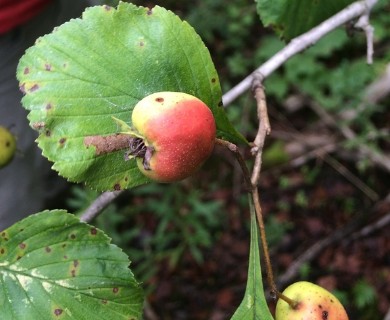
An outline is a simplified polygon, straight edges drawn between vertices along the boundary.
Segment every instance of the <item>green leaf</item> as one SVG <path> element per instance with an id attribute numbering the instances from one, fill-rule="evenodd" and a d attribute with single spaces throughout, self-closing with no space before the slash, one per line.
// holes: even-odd
<path id="1" fill-rule="evenodd" d="M 260 258 L 258 232 L 256 218 L 252 202 L 250 199 L 251 208 L 250 206 L 251 216 L 251 234 L 250 247 L 249 262 L 247 286 L 243 300 L 231 319 L 232 320 L 274 320 L 269 310 L 264 292 L 261 269 Z"/>
<path id="2" fill-rule="evenodd" d="M 134 160 L 124 161 L 125 150 L 110 150 L 110 152 L 97 152 L 96 146 L 85 143 L 85 137 L 112 136 L 120 131 L 114 117 L 131 125 L 131 113 L 136 103 L 149 94 L 160 91 L 177 91 L 189 93 L 203 100 L 211 109 L 215 116 L 219 136 L 232 141 L 246 141 L 229 123 L 221 104 L 221 90 L 218 76 L 207 48 L 192 27 L 171 12 L 157 6 L 152 9 L 141 7 L 126 3 L 120 3 L 116 9 L 106 6 L 97 6 L 86 9 L 81 19 L 74 19 L 60 26 L 51 33 L 39 39 L 33 47 L 29 48 L 21 59 L 17 71 L 17 76 L 25 95 L 22 101 L 25 108 L 29 110 L 30 125 L 39 131 L 38 143 L 45 157 L 54 162 L 53 168 L 71 181 L 84 182 L 98 190 L 127 189 L 148 181 L 139 170 Z"/>
<path id="3" fill-rule="evenodd" d="M 256 0 L 257 4 L 257 10 L 264 26 L 271 26 L 278 35 L 287 41 L 309 30 L 355 1 L 353 0 L 297 0 L 293 1 L 285 0 Z"/>
<path id="4" fill-rule="evenodd" d="M 111 244 L 109 238 L 101 231 L 85 223 L 80 222 L 76 217 L 61 210 L 42 212 L 28 217 L 0 233 L 0 311 L 1 319 L 10 319 L 14 320 L 23 319 L 36 320 L 57 319 L 140 319 L 143 305 L 143 292 L 130 270 L 128 257 L 117 247 Z"/>

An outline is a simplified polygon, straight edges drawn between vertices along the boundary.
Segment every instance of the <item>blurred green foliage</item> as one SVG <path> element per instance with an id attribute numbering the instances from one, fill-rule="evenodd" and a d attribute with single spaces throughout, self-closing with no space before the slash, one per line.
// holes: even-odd
<path id="1" fill-rule="evenodd" d="M 201 264 L 204 259 L 204 249 L 209 248 L 215 241 L 220 233 L 225 218 L 220 201 L 213 199 L 207 200 L 206 192 L 192 187 L 188 188 L 182 184 L 163 185 L 159 184 L 149 184 L 135 189 L 126 194 L 129 201 L 119 204 L 110 204 L 94 223 L 97 227 L 102 229 L 111 237 L 114 243 L 123 249 L 134 263 L 132 269 L 139 280 L 144 281 L 151 278 L 158 270 L 162 263 L 168 265 L 171 270 L 175 269 L 183 256 L 187 254 L 191 255 L 196 263 Z M 80 213 L 98 196 L 96 192 L 76 186 L 72 189 L 73 195 L 68 201 L 68 205 Z"/>

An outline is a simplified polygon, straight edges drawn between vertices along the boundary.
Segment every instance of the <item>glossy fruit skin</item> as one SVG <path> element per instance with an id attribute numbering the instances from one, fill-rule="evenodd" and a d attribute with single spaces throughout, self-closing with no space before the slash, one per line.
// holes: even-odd
<path id="1" fill-rule="evenodd" d="M 13 158 L 16 151 L 16 140 L 14 136 L 7 128 L 0 126 L 0 169 L 6 166 L 6 165 L 10 163 Z"/>
<path id="2" fill-rule="evenodd" d="M 149 163 L 150 169 L 146 170 L 142 159 L 138 158 L 137 163 L 140 170 L 148 177 L 159 182 L 172 182 L 184 179 L 192 175 L 204 162 L 210 155 L 214 148 L 216 132 L 216 126 L 213 114 L 207 105 L 197 98 L 189 94 L 177 92 L 158 92 L 150 95 L 138 102 L 133 111 L 132 116 L 133 127 L 143 139 L 146 146 L 152 149 L 152 155 Z"/>
<path id="3" fill-rule="evenodd" d="M 343 306 L 335 296 L 325 289 L 315 284 L 305 281 L 301 281 L 292 284 L 284 290 L 283 294 L 289 298 L 297 302 L 296 308 L 291 308 L 288 303 L 279 298 L 276 307 L 275 319 L 278 320 L 348 320 L 348 316 Z"/>

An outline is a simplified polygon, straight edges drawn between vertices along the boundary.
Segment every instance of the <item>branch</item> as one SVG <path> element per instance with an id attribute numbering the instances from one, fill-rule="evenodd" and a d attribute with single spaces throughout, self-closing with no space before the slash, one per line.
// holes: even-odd
<path id="1" fill-rule="evenodd" d="M 259 74 L 264 79 L 274 72 L 278 68 L 286 62 L 291 57 L 311 46 L 331 31 L 351 20 L 363 16 L 367 16 L 371 9 L 376 4 L 378 0 L 365 0 L 355 2 L 344 9 L 307 32 L 295 38 L 281 50 L 262 65 L 250 75 L 226 93 L 223 97 L 223 102 L 226 107 L 228 105 L 233 101 L 250 88 L 256 74 Z"/>
<path id="2" fill-rule="evenodd" d="M 115 199 L 124 191 L 122 190 L 120 191 L 104 192 L 98 197 L 92 203 L 85 211 L 80 218 L 80 220 L 86 222 L 90 222 L 99 215 L 102 211 L 104 209 Z"/>

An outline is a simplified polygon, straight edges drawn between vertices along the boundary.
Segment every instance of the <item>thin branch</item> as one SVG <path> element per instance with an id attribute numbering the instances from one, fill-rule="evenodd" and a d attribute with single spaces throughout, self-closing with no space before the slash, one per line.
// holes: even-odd
<path id="1" fill-rule="evenodd" d="M 228 141 L 220 139 L 217 138 L 215 142 L 216 142 L 217 145 L 220 145 L 226 148 L 233 153 L 237 160 L 243 173 L 244 179 L 248 190 L 249 192 L 252 188 L 250 177 L 250 173 L 244 159 L 236 145 Z"/>
<path id="2" fill-rule="evenodd" d="M 262 162 L 262 153 L 266 136 L 270 134 L 271 130 L 268 114 L 265 94 L 263 85 L 259 79 L 255 79 L 252 86 L 257 104 L 257 110 L 259 122 L 259 126 L 257 134 L 252 146 L 251 152 L 255 157 L 255 161 L 251 179 L 251 184 L 256 187 L 259 182 Z"/>
<path id="3" fill-rule="evenodd" d="M 389 308 L 384 318 L 384 320 L 390 320 L 390 308 Z"/>
<path id="4" fill-rule="evenodd" d="M 92 203 L 85 211 L 80 218 L 80 220 L 86 222 L 90 222 L 98 216 L 102 211 L 104 209 L 113 201 L 124 191 L 122 190 L 120 191 L 104 192 L 98 197 Z"/>
<path id="5" fill-rule="evenodd" d="M 390 224 L 390 212 L 389 212 L 384 216 L 378 220 L 373 223 L 366 226 L 362 229 L 353 234 L 352 235 L 349 240 L 353 241 L 362 237 L 365 237 L 371 234 L 376 231 L 385 227 L 389 224 Z"/>
<path id="6" fill-rule="evenodd" d="M 310 247 L 293 262 L 285 273 L 278 277 L 278 285 L 283 287 L 298 275 L 300 269 L 302 265 L 312 260 L 322 252 L 325 248 L 334 243 L 344 238 L 349 234 L 356 228 L 357 222 L 353 221 L 348 225 L 341 229 L 337 230 L 321 240 L 316 242 Z"/>
<path id="7" fill-rule="evenodd" d="M 360 28 L 361 29 L 365 32 L 366 36 L 367 50 L 367 63 L 372 65 L 373 61 L 373 57 L 374 49 L 373 45 L 374 39 L 374 27 L 370 24 L 369 20 L 370 10 L 371 9 L 367 8 L 366 13 L 361 16 L 355 25 L 356 28 Z"/>
<path id="8" fill-rule="evenodd" d="M 223 95 L 223 102 L 226 107 L 228 105 L 250 88 L 256 74 L 261 75 L 262 79 L 266 78 L 290 58 L 300 52 L 311 46 L 331 31 L 353 19 L 367 14 L 377 2 L 379 0 L 366 0 L 353 3 L 344 9 L 307 32 L 295 38 L 281 50 L 233 88 Z"/>

